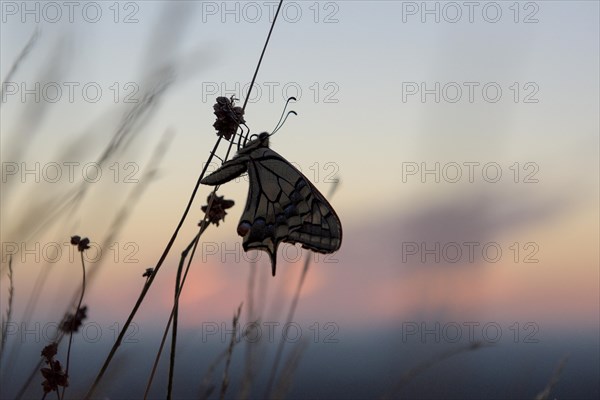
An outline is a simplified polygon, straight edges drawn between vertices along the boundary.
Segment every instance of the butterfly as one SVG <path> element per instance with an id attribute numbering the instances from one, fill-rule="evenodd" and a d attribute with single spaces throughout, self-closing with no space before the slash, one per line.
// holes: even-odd
<path id="1" fill-rule="evenodd" d="M 223 163 L 219 169 L 202 179 L 201 184 L 215 186 L 228 182 L 247 172 L 249 177 L 249 190 L 246 204 L 236 232 L 243 237 L 243 247 L 245 251 L 256 249 L 266 251 L 270 257 L 273 277 L 275 276 L 277 248 L 281 242 L 298 243 L 304 248 L 321 253 L 331 253 L 341 248 L 342 228 L 340 220 L 333 208 L 325 198 L 304 175 L 283 157 L 269 148 L 269 133 L 263 132 L 240 149 L 232 159 Z"/>

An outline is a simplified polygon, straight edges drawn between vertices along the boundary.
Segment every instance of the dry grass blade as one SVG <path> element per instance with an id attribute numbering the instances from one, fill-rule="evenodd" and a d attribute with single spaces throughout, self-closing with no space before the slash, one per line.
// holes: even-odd
<path id="1" fill-rule="evenodd" d="M 229 386 L 229 370 L 231 362 L 234 347 L 236 343 L 236 333 L 238 328 L 239 322 L 240 313 L 241 313 L 242 304 L 241 303 L 233 317 L 233 330 L 232 335 L 227 351 L 227 356 L 222 382 L 220 396 L 220 400 L 224 399 L 227 390 Z"/>
<path id="2" fill-rule="evenodd" d="M 228 349 L 224 349 L 221 353 L 218 354 L 208 368 L 202 379 L 201 386 L 199 392 L 200 393 L 199 398 L 202 399 L 207 399 L 214 390 L 215 386 L 212 382 L 212 377 L 214 372 L 219 364 L 224 360 L 225 360 L 228 353 Z M 240 338 L 236 340 L 236 344 L 245 339 L 248 334 L 252 330 L 246 329 L 240 333 Z"/>
<path id="3" fill-rule="evenodd" d="M 569 358 L 569 355 L 565 355 L 559 362 L 550 380 L 547 385 L 540 393 L 536 395 L 535 400 L 549 400 L 551 392 L 556 385 L 558 383 L 563 370 L 565 367 Z"/>
<path id="4" fill-rule="evenodd" d="M 124 113 L 110 141 L 95 161 L 100 167 L 104 167 L 109 160 L 125 150 L 134 138 L 142 132 L 142 127 L 148 122 L 162 97 L 164 97 L 167 90 L 174 82 L 173 77 L 166 73 L 159 76 L 160 79 L 153 83 L 151 89 L 144 94 L 141 100 Z M 81 205 L 90 187 L 89 182 L 82 181 L 71 190 L 61 196 L 37 205 L 23 222 L 17 231 L 19 235 L 25 237 L 25 241 L 29 241 L 55 223 L 61 216 L 72 217 Z"/>
<path id="5" fill-rule="evenodd" d="M 8 272 L 7 276 L 9 280 L 8 303 L 6 313 L 6 317 L 2 319 L 2 335 L 0 349 L 0 361 L 1 361 L 7 339 L 8 328 L 11 322 L 12 316 L 13 305 L 14 295 L 14 287 L 13 274 L 12 261 L 13 259 L 11 254 L 8 263 Z"/>
<path id="6" fill-rule="evenodd" d="M 238 395 L 238 399 L 246 399 L 249 395 L 251 383 L 255 374 L 254 368 L 254 364 L 256 344 L 255 341 L 246 341 L 245 365 L 242 382 Z M 250 268 L 248 281 L 247 298 L 247 305 L 246 309 L 248 321 L 252 321 L 252 324 L 259 324 L 254 314 L 254 288 L 255 286 L 257 265 L 255 260 L 250 260 Z"/>
<path id="7" fill-rule="evenodd" d="M 293 379 L 293 377 L 297 369 L 304 352 L 308 346 L 308 340 L 302 340 L 297 343 L 288 356 L 274 390 L 272 397 L 276 399 L 284 398 L 291 386 Z"/>
<path id="8" fill-rule="evenodd" d="M 413 379 L 420 374 L 447 359 L 459 354 L 477 350 L 483 347 L 488 347 L 492 346 L 491 344 L 477 341 L 462 347 L 443 352 L 424 362 L 415 366 L 401 376 L 399 381 L 393 389 L 394 390 L 381 397 L 385 399 L 397 397 L 395 395 L 401 390 Z"/>
<path id="9" fill-rule="evenodd" d="M 196 183 L 189 200 L 177 226 L 147 282 L 142 291 L 123 327 L 108 355 L 101 369 L 85 397 L 87 400 L 91 397 L 104 375 L 124 337 L 127 330 L 134 318 L 159 270 L 166 258 L 178 235 L 179 231 L 183 225 L 191 208 L 193 202 L 200 185 L 200 182 L 204 177 L 214 154 L 220 143 L 222 137 L 218 137 L 210 157 L 204 165 L 203 169 Z"/>
<path id="10" fill-rule="evenodd" d="M 130 194 L 125 200 L 113 219 L 109 229 L 109 232 L 101 243 L 100 248 L 108 248 L 111 243 L 113 243 L 129 218 L 135 207 L 142 198 L 142 196 L 146 190 L 154 180 L 158 172 L 158 168 L 173 139 L 174 134 L 171 130 L 167 130 L 155 148 L 146 168 L 143 173 L 138 184 L 136 184 Z M 93 282 L 100 269 L 101 263 L 89 271 L 88 278 L 88 286 Z M 77 297 L 77 291 L 72 296 L 72 304 L 75 304 Z"/>
<path id="11" fill-rule="evenodd" d="M 81 258 L 82 272 L 82 287 L 81 292 L 74 316 L 74 320 L 79 315 L 81 308 L 83 299 L 85 294 L 86 286 L 86 271 L 84 257 L 84 251 L 80 251 Z M 73 324 L 70 324 L 69 329 L 69 340 L 67 353 L 65 373 L 68 377 L 69 374 L 70 358 L 71 351 L 73 338 L 73 334 L 75 331 Z M 64 399 L 66 388 L 64 385 L 61 398 Z"/>
<path id="12" fill-rule="evenodd" d="M 179 268 L 182 268 L 190 249 L 192 253 L 188 260 L 188 263 L 183 277 L 177 286 L 178 289 L 175 295 L 174 303 L 171 312 L 164 330 L 160 345 L 156 355 L 152 370 L 145 390 L 144 399 L 148 397 L 149 393 L 166 340 L 170 328 L 175 316 L 177 315 L 179 300 L 185 280 L 189 271 L 194 254 L 197 248 L 198 243 L 201 236 L 209 225 L 207 224 L 201 224 L 200 231 L 182 253 L 180 260 Z M 173 376 L 175 358 L 174 360 L 174 354 L 171 358 L 171 362 L 169 370 L 169 380 L 172 384 Z M 167 397 L 171 398 L 172 385 L 168 386 L 168 392 Z M 145 291 L 149 285 L 152 275 L 147 280 L 144 289 Z M 176 334 L 173 338 L 174 342 L 172 345 L 172 349 L 176 344 Z"/>
<path id="13" fill-rule="evenodd" d="M 38 28 L 36 28 L 25 46 L 24 46 L 19 55 L 15 60 L 6 76 L 3 80 L 3 83 L 9 82 L 23 61 L 31 51 L 33 47 L 39 38 L 40 32 Z M 3 99 L 4 89 L 4 84 L 0 89 L 0 95 Z M 3 100 L 0 104 L 4 104 Z"/>
<path id="14" fill-rule="evenodd" d="M 289 326 L 294 316 L 303 284 L 309 268 L 312 257 L 310 251 L 306 256 L 304 265 L 298 285 L 287 316 L 286 322 L 283 326 Z M 285 343 L 283 334 L 279 341 L 274 361 L 271 370 L 268 383 L 265 392 L 264 397 L 269 399 L 271 393 L 283 352 L 283 348 Z"/>
<path id="15" fill-rule="evenodd" d="M 131 214 L 131 211 L 140 200 L 143 194 L 153 180 L 157 173 L 157 168 L 168 148 L 173 136 L 171 132 L 167 131 L 155 149 L 149 163 L 150 167 L 144 171 L 139 183 L 133 190 L 113 219 L 109 233 L 102 242 L 99 248 L 108 248 L 108 245 L 113 242 Z M 24 315 L 23 320 L 28 325 L 39 298 L 43 285 L 49 274 L 51 263 L 44 268 L 36 280 L 34 287 L 33 294 L 28 301 Z M 104 258 L 101 258 L 99 262 L 94 268 L 90 270 L 86 278 L 88 287 L 93 282 L 95 277 L 101 268 Z M 41 363 L 36 364 L 23 385 L 19 393 L 23 393 L 35 377 Z M 70 305 L 75 305 L 80 295 L 78 290 L 74 291 Z M 10 355 L 18 358 L 18 347 L 15 353 Z"/>
<path id="16" fill-rule="evenodd" d="M 170 400 L 172 396 L 174 377 L 175 360 L 177 343 L 178 324 L 179 306 L 179 297 L 181 289 L 183 268 L 185 260 L 190 249 L 193 244 L 192 244 L 184 250 L 181 256 L 176 275 L 175 284 L 174 303 L 171 336 L 172 336 L 170 357 L 168 379 L 167 399 Z"/>
<path id="17" fill-rule="evenodd" d="M 289 326 L 294 316 L 298 304 L 299 298 L 312 258 L 310 252 L 308 252 L 305 259 L 305 262 L 299 282 L 289 310 L 285 326 Z M 283 348 L 285 343 L 283 336 L 280 339 L 273 364 L 264 396 L 266 398 L 270 397 L 271 391 L 277 374 L 277 370 L 283 353 Z M 339 186 L 339 179 L 336 179 L 330 190 L 329 195 L 331 199 Z"/>

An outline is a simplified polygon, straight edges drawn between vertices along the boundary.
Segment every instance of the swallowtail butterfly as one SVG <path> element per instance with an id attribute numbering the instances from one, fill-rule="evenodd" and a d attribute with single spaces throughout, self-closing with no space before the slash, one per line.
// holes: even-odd
<path id="1" fill-rule="evenodd" d="M 223 184 L 247 172 L 249 177 L 249 190 L 246 204 L 237 229 L 238 234 L 243 237 L 243 247 L 245 251 L 256 249 L 266 251 L 270 256 L 273 277 L 276 271 L 276 255 L 278 246 L 282 241 L 293 244 L 299 243 L 305 248 L 321 253 L 332 253 L 340 248 L 342 237 L 341 223 L 333 208 L 325 198 L 304 175 L 284 158 L 269 147 L 269 133 L 263 132 L 255 139 L 248 142 L 231 160 L 227 161 L 217 170 L 203 179 L 200 183 L 213 186 Z"/>

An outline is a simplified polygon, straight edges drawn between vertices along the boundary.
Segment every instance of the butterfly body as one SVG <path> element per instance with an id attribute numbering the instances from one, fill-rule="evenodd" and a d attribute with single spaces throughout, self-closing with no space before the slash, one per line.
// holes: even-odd
<path id="1" fill-rule="evenodd" d="M 243 246 L 245 251 L 256 249 L 266 251 L 270 256 L 273 276 L 275 274 L 277 249 L 280 242 L 299 243 L 305 248 L 321 253 L 331 253 L 341 248 L 342 228 L 338 216 L 325 198 L 303 174 L 276 152 L 269 148 L 269 134 L 261 133 L 258 137 L 239 150 L 235 157 L 224 163 L 218 170 L 204 178 L 201 183 L 208 185 L 221 185 L 247 172 L 250 184 L 247 201 L 237 229 L 239 235 L 243 237 Z"/>

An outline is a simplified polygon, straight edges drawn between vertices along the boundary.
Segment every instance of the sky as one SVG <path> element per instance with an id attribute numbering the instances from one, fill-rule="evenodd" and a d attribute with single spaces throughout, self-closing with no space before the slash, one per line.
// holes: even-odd
<path id="1" fill-rule="evenodd" d="M 285 1 L 244 113 L 251 133 L 274 130 L 289 96 L 298 98 L 288 106 L 296 112 L 271 139 L 271 148 L 300 169 L 328 199 L 341 219 L 344 234 L 341 250 L 329 256 L 313 254 L 294 319 L 308 336 L 318 332 L 340 338 L 339 346 L 314 345 L 306 350 L 305 367 L 320 371 L 319 351 L 337 357 L 373 352 L 376 375 L 395 376 L 399 366 L 384 356 L 413 350 L 412 365 L 434 353 L 435 344 L 453 347 L 495 337 L 487 329 L 496 330 L 520 364 L 544 365 L 538 379 L 540 391 L 563 355 L 571 353 L 564 376 L 587 370 L 592 378 L 600 365 L 580 355 L 598 354 L 599 310 L 599 7 L 595 1 L 480 2 Z M 89 280 L 85 296 L 90 320 L 107 331 L 124 322 L 144 284 L 143 272 L 157 262 L 179 220 L 215 140 L 213 105 L 217 96 L 235 96 L 243 105 L 277 2 L 144 1 L 130 2 L 2 2 L 0 35 L 2 199 L 2 313 L 9 303 L 8 255 L 13 255 L 14 281 L 13 320 L 19 322 L 35 292 L 40 295 L 29 323 L 59 321 L 71 298 L 81 289 L 81 260 L 68 243 L 73 234 L 89 237 L 96 245 L 87 255 Z M 236 229 L 248 188 L 247 176 L 220 187 L 219 194 L 236 201 L 223 223 L 206 230 L 181 297 L 181 327 L 193 339 L 213 325 L 231 324 L 231 315 L 243 301 L 243 322 L 256 318 L 283 323 L 308 251 L 285 244 L 280 247 L 277 277 L 271 278 L 267 254 L 244 253 Z M 171 309 L 175 273 L 180 254 L 195 235 L 209 189 L 202 185 L 179 235 L 137 318 L 145 353 L 152 353 Z M 81 344 L 77 351 L 94 353 L 91 377 L 110 346 L 110 334 L 93 351 Z M 583 384 L 579 397 L 596 397 L 600 388 L 597 375 Z M 99 161 L 117 132 L 128 132 L 107 159 Z M 74 190 L 85 190 L 76 206 L 64 200 Z M 406 396 L 438 396 L 415 385 Z M 560 394 L 573 393 L 573 380 L 556 387 Z M 41 344 L 25 340 L 26 351 L 37 352 Z M 474 366 L 493 361 L 471 353 Z M 12 347 L 21 332 L 17 327 L 7 342 Z M 454 342 L 451 330 L 459 326 L 462 337 Z M 322 388 L 310 392 L 316 396 L 334 393 Z M 222 144 L 216 154 L 224 159 L 228 147 Z M 473 397 L 489 396 L 490 392 L 473 390 Z M 30 51 L 15 64 L 30 39 Z M 452 382 L 450 370 L 438 373 Z M 128 126 L 128 115 L 141 116 Z M 352 380 L 340 371 L 339 382 Z M 386 332 L 398 332 L 395 343 Z M 4 370 L 11 357 L 3 355 Z M 508 397 L 523 395 L 516 389 Z"/>

